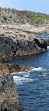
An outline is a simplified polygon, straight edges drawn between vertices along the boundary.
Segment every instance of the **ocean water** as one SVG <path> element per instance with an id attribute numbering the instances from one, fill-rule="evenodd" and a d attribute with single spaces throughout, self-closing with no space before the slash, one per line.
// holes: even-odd
<path id="1" fill-rule="evenodd" d="M 14 82 L 16 83 L 16 87 L 17 87 L 20 99 L 20 107 L 22 107 L 25 109 L 22 111 L 49 111 L 49 48 L 48 46 L 47 51 L 44 52 L 39 54 L 26 56 L 14 58 L 12 61 L 9 61 L 14 64 L 14 63 L 17 64 L 28 66 L 30 66 L 34 67 L 32 70 L 23 72 L 19 72 L 16 74 L 20 74 L 24 76 L 23 77 L 13 76 Z"/>
<path id="2" fill-rule="evenodd" d="M 34 36 L 38 37 L 36 38 L 49 38 L 49 34 L 38 34 Z"/>

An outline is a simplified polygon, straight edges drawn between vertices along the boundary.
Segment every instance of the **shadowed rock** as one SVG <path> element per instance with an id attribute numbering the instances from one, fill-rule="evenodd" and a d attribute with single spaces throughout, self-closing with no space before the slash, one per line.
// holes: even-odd
<path id="1" fill-rule="evenodd" d="M 45 51 L 47 49 L 47 45 L 46 41 L 42 41 L 37 39 L 36 37 L 34 40 L 37 45 L 41 48 L 45 48 Z"/>

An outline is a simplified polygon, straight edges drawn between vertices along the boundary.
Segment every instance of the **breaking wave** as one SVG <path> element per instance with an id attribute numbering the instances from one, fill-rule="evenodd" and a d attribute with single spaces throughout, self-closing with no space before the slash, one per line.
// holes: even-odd
<path id="1" fill-rule="evenodd" d="M 32 71 L 41 71 L 46 70 L 42 67 L 37 67 L 39 68 L 33 68 Z"/>
<path id="2" fill-rule="evenodd" d="M 30 73 L 34 71 L 34 72 L 38 71 L 42 71 L 46 70 L 42 67 L 37 67 L 39 68 L 33 68 L 32 70 L 28 71 L 21 72 L 15 73 L 10 73 L 13 74 L 13 77 L 14 81 L 17 85 L 22 84 L 28 82 L 32 82 L 36 80 L 37 79 L 30 78 Z M 15 74 L 16 75 L 14 75 L 14 74 Z M 21 75 L 22 75 L 22 76 L 21 77 Z"/>

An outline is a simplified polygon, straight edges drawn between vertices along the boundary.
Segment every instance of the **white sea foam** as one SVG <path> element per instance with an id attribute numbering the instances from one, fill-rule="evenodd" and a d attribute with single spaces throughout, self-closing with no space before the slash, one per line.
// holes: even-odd
<path id="1" fill-rule="evenodd" d="M 24 77 L 29 77 L 30 75 L 30 71 L 26 72 L 28 73 L 25 73 Z"/>
<path id="2" fill-rule="evenodd" d="M 37 67 L 39 68 L 33 68 L 33 69 L 29 71 L 20 72 L 14 73 L 16 72 L 10 74 L 13 74 L 14 83 L 15 82 L 17 85 L 22 84 L 28 82 L 36 81 L 36 78 L 35 80 L 32 78 L 30 78 L 30 72 L 35 71 L 41 71 L 46 70 L 42 67 Z M 14 74 L 20 74 L 24 76 L 20 76 L 14 75 Z"/>
<path id="3" fill-rule="evenodd" d="M 24 77 L 29 77 L 31 71 L 23 71 L 25 72 L 21 71 L 23 72 L 14 72 L 10 74 L 14 76 L 15 74 L 17 78 L 17 74 L 18 76 L 19 74 L 23 76 Z"/>
<path id="4" fill-rule="evenodd" d="M 32 71 L 41 71 L 45 69 L 43 67 L 39 67 L 37 68 L 33 68 Z"/>
<path id="5" fill-rule="evenodd" d="M 49 49 L 49 46 L 47 46 L 47 49 Z"/>
<path id="6" fill-rule="evenodd" d="M 28 72 L 29 71 L 23 71 L 21 72 L 12 72 L 11 75 L 14 74 L 24 74 Z"/>
<path id="7" fill-rule="evenodd" d="M 17 74 L 17 72 L 12 72 L 11 75 Z"/>
<path id="8" fill-rule="evenodd" d="M 23 77 L 13 76 L 14 81 L 18 86 L 18 84 L 22 84 L 28 82 L 32 82 L 33 80 L 29 78 Z"/>
<path id="9" fill-rule="evenodd" d="M 29 75 L 30 75 L 30 71 L 18 72 L 17 73 L 14 72 L 10 74 L 13 75 L 13 79 L 14 79 L 14 81 L 16 84 L 23 84 L 25 82 L 26 83 L 26 82 L 32 82 L 32 79 L 29 78 Z M 19 75 L 20 74 L 24 76 L 17 76 L 17 74 Z M 14 75 L 14 74 L 16 74 Z M 15 76 L 16 75 L 16 76 Z"/>

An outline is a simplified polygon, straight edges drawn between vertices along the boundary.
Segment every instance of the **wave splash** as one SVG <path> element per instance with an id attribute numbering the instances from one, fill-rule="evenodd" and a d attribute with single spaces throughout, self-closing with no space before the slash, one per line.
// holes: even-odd
<path id="1" fill-rule="evenodd" d="M 12 72 L 14 81 L 17 85 L 22 84 L 27 82 L 31 82 L 36 81 L 36 77 L 35 79 L 31 78 L 31 72 L 41 71 L 39 72 L 44 71 L 46 70 L 42 67 L 35 68 L 34 66 L 34 68 L 28 71 L 20 72 L 16 73 L 13 73 Z M 18 76 L 19 74 L 20 76 Z M 15 75 L 14 76 L 14 74 L 15 74 Z M 23 76 L 21 76 L 21 75 L 22 75 Z"/>
<path id="2" fill-rule="evenodd" d="M 20 75 L 18 74 L 22 74 L 24 76 L 19 76 L 15 75 L 17 76 L 13 76 L 14 81 L 17 85 L 22 84 L 28 82 L 32 82 L 33 81 L 30 77 L 29 78 L 30 74 L 29 72 L 31 71 L 26 71 L 28 72 L 19 72 L 16 74 Z"/>
<path id="3" fill-rule="evenodd" d="M 49 49 L 49 46 L 47 46 L 47 49 Z"/>
<path id="4" fill-rule="evenodd" d="M 33 68 L 32 71 L 41 71 L 46 70 L 42 67 L 37 67 L 39 68 Z"/>

